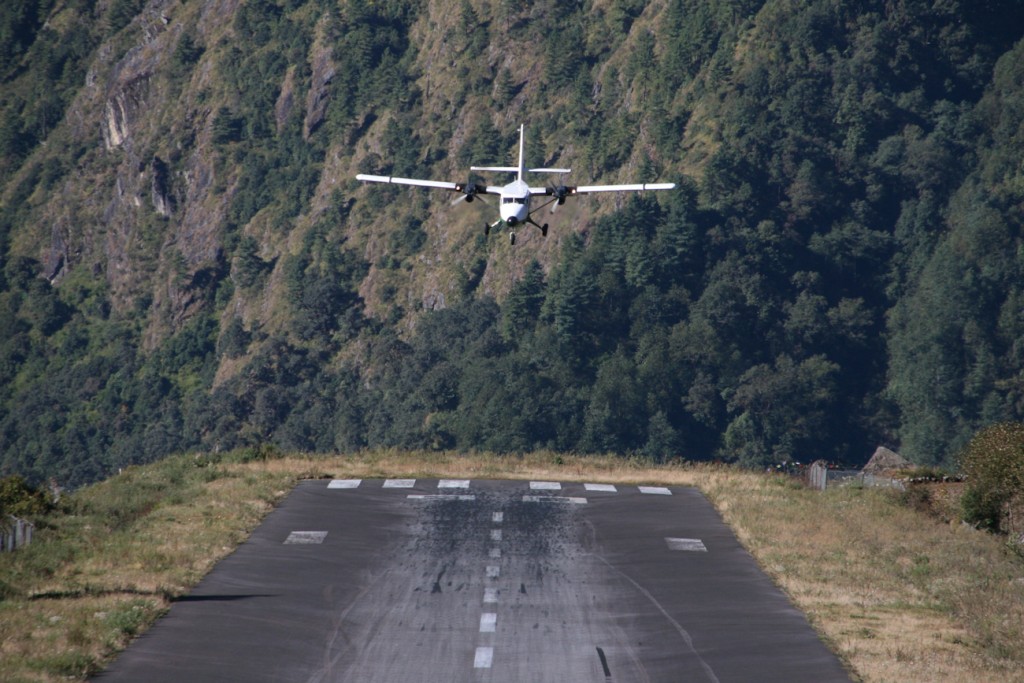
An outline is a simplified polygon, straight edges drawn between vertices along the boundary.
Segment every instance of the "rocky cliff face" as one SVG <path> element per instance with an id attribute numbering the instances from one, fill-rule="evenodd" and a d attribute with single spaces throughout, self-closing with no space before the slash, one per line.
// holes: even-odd
<path id="1" fill-rule="evenodd" d="M 330 92 L 330 85 L 336 74 L 336 67 L 333 58 L 333 51 L 326 35 L 326 28 L 329 22 L 325 19 L 318 24 L 316 38 L 310 55 L 311 77 L 311 84 L 306 97 L 306 110 L 303 126 L 303 136 L 307 141 L 311 134 L 316 131 L 323 122 L 326 115 Z"/>
<path id="2" fill-rule="evenodd" d="M 189 64 L 186 71 L 174 62 L 176 48 L 187 31 L 215 42 L 227 35 L 236 1 L 185 5 L 169 0 L 149 3 L 137 18 L 96 50 L 82 90 L 69 109 L 63 132 L 76 145 L 102 144 L 83 155 L 60 189 L 41 204 L 39 214 L 52 225 L 49 243 L 40 245 L 45 272 L 56 283 L 70 268 L 81 267 L 103 275 L 109 285 L 113 310 L 127 311 L 140 304 L 148 311 L 151 343 L 155 343 L 210 300 L 211 274 L 224 267 L 223 240 L 224 203 L 230 199 L 229 191 L 214 199 L 215 158 L 209 133 L 210 107 L 199 101 L 193 88 L 207 88 L 215 68 L 215 56 Z M 202 17 L 220 16 L 213 25 L 203 24 Z"/>
<path id="3" fill-rule="evenodd" d="M 367 51 L 366 36 L 350 37 L 363 10 L 308 7 L 289 26 L 292 31 L 306 31 L 304 49 L 286 49 L 260 32 L 280 18 L 280 8 L 266 3 L 247 6 L 235 0 L 210 0 L 200 3 L 153 0 L 126 27 L 103 41 L 92 55 L 85 81 L 53 138 L 87 150 L 75 159 L 59 190 L 42 199 L 35 210 L 44 228 L 18 242 L 38 245 L 30 255 L 41 261 L 44 275 L 57 285 L 74 268 L 105 278 L 115 312 L 146 311 L 148 346 L 153 346 L 210 304 L 234 257 L 232 251 L 241 236 L 250 234 L 258 238 L 267 267 L 280 267 L 279 256 L 297 247 L 306 231 L 351 201 L 341 197 L 367 156 L 395 155 L 391 117 L 361 112 L 324 133 L 332 100 L 354 97 L 355 83 L 337 81 L 339 58 L 351 60 L 353 50 L 364 60 L 392 59 L 397 43 L 378 55 Z M 395 205 L 362 212 L 359 224 L 341 226 L 348 241 L 371 265 L 363 290 L 371 310 L 384 317 L 398 305 L 408 312 L 443 307 L 461 285 L 450 264 L 475 259 L 472 236 L 485 216 L 479 211 L 449 211 L 446 202 L 431 203 L 419 193 Z M 315 176 L 307 205 L 281 210 L 282 196 L 239 197 L 255 182 L 247 168 L 266 153 L 249 140 L 262 135 L 258 118 L 272 119 L 274 136 L 285 137 L 294 117 L 303 141 L 321 154 L 284 172 Z M 465 50 L 462 39 L 451 44 L 452 20 L 443 3 L 435 2 L 406 29 L 422 44 L 423 58 Z M 466 120 L 414 132 L 426 147 L 424 159 L 460 156 L 459 148 L 472 142 Z M 409 258 L 400 237 L 388 236 L 405 207 L 423 215 L 421 254 L 403 270 L 376 267 L 378 261 Z M 422 86 L 434 111 L 457 112 L 454 92 L 465 85 L 425 63 Z M 277 293 L 251 290 L 234 292 L 234 309 L 249 311 L 250 324 L 279 324 Z M 486 290 L 501 293 L 534 254 L 509 254 L 490 258 L 483 280 Z M 241 112 L 249 88 L 270 88 L 274 94 L 261 111 Z M 223 109 L 236 117 L 237 132 L 219 139 L 217 115 Z M 505 115 L 510 132 L 523 117 L 525 94 Z M 464 164 L 445 163 L 438 172 L 457 176 L 466 173 Z M 524 64 L 510 63 L 503 67 L 530 81 Z M 549 245 L 537 245 L 546 260 L 559 243 L 556 236 Z M 35 155 L 41 164 L 52 150 L 41 147 Z M 269 167 L 258 172 L 273 175 L 284 169 Z M 494 63 L 499 54 L 492 51 L 482 59 Z M 266 77 L 248 70 L 268 69 Z M 574 226 L 571 211 L 562 218 Z M 253 77 L 244 85 L 232 79 Z"/>
<path id="4" fill-rule="evenodd" d="M 531 260 L 552 263 L 569 234 L 583 231 L 592 216 L 615 205 L 598 197 L 561 210 L 550 237 L 515 251 L 496 239 L 483 241 L 479 233 L 494 211 L 482 202 L 451 208 L 446 200 L 418 190 L 367 192 L 351 179 L 367 169 L 461 179 L 471 163 L 511 163 L 518 124 L 550 118 L 558 129 L 572 129 L 563 97 L 546 91 L 544 61 L 523 55 L 507 30 L 492 31 L 489 43 L 480 31 L 497 26 L 495 16 L 453 9 L 451 1 L 433 0 L 421 8 L 372 8 L 356 2 L 326 3 L 151 0 L 133 20 L 98 44 L 81 87 L 49 145 L 38 149 L 31 164 L 43 165 L 61 149 L 77 149 L 60 160 L 68 169 L 57 187 L 36 202 L 15 243 L 42 264 L 42 272 L 58 287 L 74 271 L 104 282 L 113 313 L 144 319 L 143 347 L 154 349 L 201 313 L 244 320 L 246 329 L 293 335 L 294 304 L 287 267 L 300 257 L 311 271 L 324 272 L 341 251 L 366 264 L 358 289 L 369 314 L 411 330 L 420 311 L 441 309 L 476 292 L 504 296 Z M 538 163 L 573 165 L 579 149 L 550 133 L 532 137 L 531 157 Z M 500 24 L 533 36 L 559 16 L 550 6 L 502 11 Z M 624 155 L 625 168 L 634 169 L 643 151 L 638 147 Z M 251 239 L 259 246 L 254 255 L 240 257 L 239 246 Z M 579 179 L 613 181 L 592 176 L 582 166 Z"/>

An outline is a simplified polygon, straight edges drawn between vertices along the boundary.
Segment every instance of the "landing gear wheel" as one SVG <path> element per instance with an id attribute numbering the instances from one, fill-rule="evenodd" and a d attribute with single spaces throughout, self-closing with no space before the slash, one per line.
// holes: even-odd
<path id="1" fill-rule="evenodd" d="M 542 236 L 546 238 L 548 233 L 548 224 L 544 223 L 541 228 Z"/>
<path id="2" fill-rule="evenodd" d="M 489 224 L 485 224 L 485 236 L 489 236 L 490 228 L 491 230 L 491 225 Z"/>
<path id="3" fill-rule="evenodd" d="M 509 235 L 510 244 L 515 246 L 516 240 L 516 236 L 515 232 L 510 232 Z"/>

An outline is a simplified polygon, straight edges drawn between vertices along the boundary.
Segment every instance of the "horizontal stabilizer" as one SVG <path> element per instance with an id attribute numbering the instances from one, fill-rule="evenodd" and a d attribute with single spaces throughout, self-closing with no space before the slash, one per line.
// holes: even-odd
<path id="1" fill-rule="evenodd" d="M 485 167 L 471 166 L 469 170 L 478 171 L 506 172 L 518 173 L 519 169 L 516 167 L 505 166 Z"/>
<path id="2" fill-rule="evenodd" d="M 516 167 L 505 166 L 497 167 L 487 167 L 471 166 L 470 170 L 477 171 L 504 172 L 518 173 L 519 169 Z M 531 168 L 525 169 L 527 172 L 540 173 L 570 173 L 572 169 L 564 168 Z"/>

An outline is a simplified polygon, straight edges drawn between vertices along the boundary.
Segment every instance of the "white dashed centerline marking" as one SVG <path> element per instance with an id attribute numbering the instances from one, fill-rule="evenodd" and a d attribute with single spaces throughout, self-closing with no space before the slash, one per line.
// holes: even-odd
<path id="1" fill-rule="evenodd" d="M 611 484 L 585 483 L 584 486 L 585 490 L 589 491 L 602 492 L 617 492 L 616 486 Z"/>
<path id="2" fill-rule="evenodd" d="M 328 532 L 326 531 L 292 531 L 283 543 L 288 544 L 322 544 Z"/>
<path id="3" fill-rule="evenodd" d="M 474 668 L 491 668 L 493 657 L 493 647 L 478 647 L 475 653 Z M 479 624 L 479 633 L 484 634 L 494 634 L 496 631 L 497 613 L 488 611 L 481 614 Z M 498 589 L 494 587 L 484 588 L 483 603 L 492 605 L 498 603 Z M 495 564 L 485 566 L 486 578 L 493 580 L 498 579 L 500 575 L 500 566 Z M 496 544 L 502 541 L 503 533 L 501 528 L 492 528 L 490 532 L 490 540 Z M 501 548 L 493 545 L 489 551 L 489 557 L 492 561 L 501 560 Z M 501 524 L 504 518 L 503 511 L 493 511 L 491 521 L 495 524 Z M 493 642 L 493 637 L 487 637 L 487 641 Z"/>
<path id="4" fill-rule="evenodd" d="M 474 663 L 474 668 L 491 668 L 493 660 L 493 647 L 478 647 L 475 652 Z"/>
<path id="5" fill-rule="evenodd" d="M 677 538 L 672 538 L 666 537 L 665 540 L 670 550 L 704 552 L 708 551 L 701 539 Z"/>
<path id="6" fill-rule="evenodd" d="M 561 485 L 559 482 L 537 481 L 530 481 L 530 490 L 561 490 Z"/>
<path id="7" fill-rule="evenodd" d="M 362 479 L 334 479 L 328 485 L 328 489 L 351 489 L 358 488 L 361 483 Z"/>
<path id="8" fill-rule="evenodd" d="M 463 480 L 441 479 L 438 484 L 438 488 L 464 488 L 468 489 L 470 485 L 470 480 Z"/>
<path id="9" fill-rule="evenodd" d="M 664 487 L 638 486 L 640 493 L 644 494 L 667 495 L 672 495 L 672 492 L 668 488 Z"/>
<path id="10" fill-rule="evenodd" d="M 388 479 L 383 483 L 383 488 L 413 488 L 415 485 L 416 479 Z"/>
<path id="11" fill-rule="evenodd" d="M 484 633 L 494 633 L 496 630 L 497 613 L 482 613 L 480 619 L 479 632 Z"/>
<path id="12" fill-rule="evenodd" d="M 439 494 L 408 494 L 406 499 L 413 500 L 446 500 L 469 501 L 476 501 L 476 495 Z"/>

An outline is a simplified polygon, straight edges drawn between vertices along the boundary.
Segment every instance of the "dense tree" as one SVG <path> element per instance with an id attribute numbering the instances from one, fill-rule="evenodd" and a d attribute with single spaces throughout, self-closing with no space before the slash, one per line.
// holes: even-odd
<path id="1" fill-rule="evenodd" d="M 920 463 L 948 465 L 983 425 L 1024 419 L 1023 140 L 1024 10 L 1017 2 L 785 2 L 774 0 L 454 3 L 448 16 L 412 1 L 263 0 L 242 3 L 219 25 L 200 26 L 197 5 L 184 2 L 165 28 L 135 0 L 92 3 L 10 2 L 0 12 L 0 191 L 0 472 L 79 483 L 178 449 L 270 444 L 308 451 L 384 445 L 517 451 L 538 448 L 732 460 L 753 466 L 820 456 L 858 464 L 883 440 Z M 506 251 L 481 236 L 464 243 L 444 201 L 394 187 L 363 195 L 345 178 L 352 170 L 442 178 L 472 163 L 510 164 L 519 120 L 531 125 L 531 161 L 575 166 L 580 178 L 675 180 L 672 194 L 585 199 L 533 254 Z M 174 214 L 156 223 L 146 215 L 153 186 L 146 160 L 158 155 L 177 194 Z M 120 145 L 103 145 L 99 131 L 116 123 L 130 134 Z M 495 62 L 515 40 L 530 42 L 537 50 Z"/>
<path id="2" fill-rule="evenodd" d="M 1024 423 L 997 423 L 982 430 L 971 439 L 959 457 L 959 464 L 968 481 L 964 497 L 965 517 L 970 521 L 993 531 L 1007 531 L 1006 518 L 1010 513 L 1011 504 L 1019 504 L 1024 498 Z"/>

